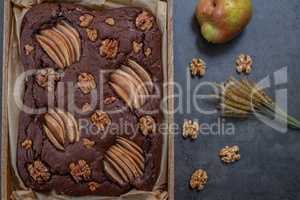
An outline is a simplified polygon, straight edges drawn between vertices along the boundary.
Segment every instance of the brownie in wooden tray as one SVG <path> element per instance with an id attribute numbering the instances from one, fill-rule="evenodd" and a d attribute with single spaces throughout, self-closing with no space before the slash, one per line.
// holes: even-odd
<path id="1" fill-rule="evenodd" d="M 113 9 L 93 10 L 74 4 L 67 4 L 45 3 L 33 7 L 25 15 L 22 23 L 20 41 L 22 63 L 28 74 L 25 80 L 25 87 L 23 101 L 24 105 L 19 117 L 18 145 L 17 150 L 17 163 L 19 174 L 26 186 L 36 191 L 48 192 L 54 189 L 57 193 L 75 196 L 90 195 L 121 195 L 133 189 L 144 190 L 152 190 L 157 180 L 160 170 L 162 147 L 162 131 L 159 127 L 163 122 L 163 116 L 161 107 L 163 78 L 162 61 L 162 35 L 155 17 L 151 12 L 142 8 L 126 7 Z"/>

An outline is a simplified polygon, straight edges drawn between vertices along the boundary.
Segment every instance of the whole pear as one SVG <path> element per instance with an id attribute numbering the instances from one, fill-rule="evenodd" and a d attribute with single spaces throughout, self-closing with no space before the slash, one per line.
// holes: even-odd
<path id="1" fill-rule="evenodd" d="M 218 44 L 227 42 L 233 39 L 243 31 L 250 21 L 253 13 L 253 9 L 252 0 L 199 0 L 196 10 L 197 19 L 201 27 L 201 32 L 204 38 L 209 42 Z"/>

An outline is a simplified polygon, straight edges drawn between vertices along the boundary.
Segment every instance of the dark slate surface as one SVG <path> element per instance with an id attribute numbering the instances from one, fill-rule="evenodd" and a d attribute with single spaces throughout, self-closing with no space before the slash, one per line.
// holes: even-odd
<path id="1" fill-rule="evenodd" d="M 226 121 L 226 123 L 234 123 L 235 129 L 235 135 L 217 135 L 213 133 L 202 135 L 195 141 L 184 140 L 179 132 L 175 137 L 175 151 L 176 181 L 175 193 L 176 200 L 186 199 L 219 200 L 300 200 L 300 194 L 300 132 L 290 130 L 285 135 L 254 119 L 244 121 Z M 300 119 L 300 92 L 299 88 L 300 62 L 300 0 L 276 0 L 268 1 L 254 0 L 255 13 L 251 23 L 243 34 L 238 38 L 226 45 L 209 45 L 201 38 L 199 30 L 194 14 L 194 10 L 197 0 L 175 0 L 175 39 L 175 80 L 184 88 L 181 96 L 185 110 L 175 113 L 175 122 L 181 125 L 185 119 L 197 119 L 203 123 L 214 124 L 217 120 L 217 115 L 205 115 L 197 111 L 192 105 L 192 95 L 197 85 L 206 81 L 220 82 L 225 80 L 231 75 L 236 75 L 234 62 L 237 55 L 244 52 L 254 56 L 254 72 L 249 76 L 257 81 L 269 75 L 272 80 L 274 72 L 287 65 L 288 69 L 288 83 L 270 87 L 269 92 L 279 89 L 288 88 L 288 109 L 289 113 Z M 190 81 L 191 89 L 186 89 L 188 76 L 186 71 L 190 60 L 195 57 L 199 57 L 205 60 L 208 66 L 208 71 L 205 77 L 201 79 L 194 79 Z M 218 151 L 226 145 L 236 144 L 240 146 L 242 159 L 235 164 L 226 166 L 221 163 L 218 157 Z M 193 171 L 198 168 L 202 168 L 208 171 L 209 180 L 204 191 L 200 192 L 189 190 L 189 179 Z M 210 101 L 198 100 L 198 105 L 203 109 L 211 108 Z M 212 90 L 208 87 L 201 87 L 196 94 L 205 94 Z M 176 98 L 176 106 L 180 105 L 180 100 Z M 191 105 L 190 112 L 187 105 Z"/>

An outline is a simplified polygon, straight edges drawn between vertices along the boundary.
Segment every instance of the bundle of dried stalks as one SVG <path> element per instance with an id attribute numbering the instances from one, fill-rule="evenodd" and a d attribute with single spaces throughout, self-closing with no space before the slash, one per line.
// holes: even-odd
<path id="1" fill-rule="evenodd" d="M 220 100 L 220 107 L 221 113 L 223 117 L 242 118 L 247 118 L 255 113 L 263 115 L 267 117 L 276 117 L 279 121 L 283 122 L 287 122 L 289 127 L 292 128 L 300 129 L 300 121 L 290 116 L 284 111 L 278 107 L 274 101 L 266 93 L 258 84 L 248 79 L 244 79 L 238 80 L 232 77 L 229 80 L 222 84 L 217 84 L 220 90 L 220 94 L 216 97 Z"/>

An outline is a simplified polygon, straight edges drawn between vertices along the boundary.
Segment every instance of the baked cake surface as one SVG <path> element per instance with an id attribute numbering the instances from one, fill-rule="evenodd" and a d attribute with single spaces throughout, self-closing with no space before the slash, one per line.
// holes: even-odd
<path id="1" fill-rule="evenodd" d="M 141 8 L 127 7 L 97 11 L 73 4 L 62 4 L 46 3 L 35 6 L 26 13 L 22 22 L 20 42 L 22 63 L 25 69 L 34 71 L 25 79 L 24 106 L 20 114 L 17 154 L 17 163 L 19 174 L 26 186 L 38 191 L 46 192 L 54 189 L 57 193 L 75 196 L 88 195 L 120 195 L 134 188 L 141 190 L 152 190 L 160 171 L 162 144 L 162 131 L 159 127 L 163 121 L 163 117 L 161 109 L 163 75 L 162 71 L 161 46 L 162 35 L 154 16 L 148 11 Z M 39 113 L 32 113 L 33 109 Z"/>

